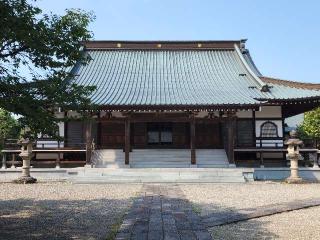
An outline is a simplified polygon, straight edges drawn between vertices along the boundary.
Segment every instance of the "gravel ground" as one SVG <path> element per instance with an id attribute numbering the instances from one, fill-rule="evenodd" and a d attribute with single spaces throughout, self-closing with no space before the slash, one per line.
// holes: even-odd
<path id="1" fill-rule="evenodd" d="M 0 239 L 105 239 L 112 227 L 129 207 L 131 200 L 141 189 L 141 185 L 110 184 L 104 185 L 74 185 L 67 183 L 39 183 L 32 185 L 19 185 L 7 183 L 0 184 Z M 320 184 L 313 184 L 291 185 L 279 183 L 258 183 L 244 184 L 179 184 L 187 199 L 194 205 L 194 209 L 204 216 L 217 213 L 221 214 L 229 211 L 241 212 L 245 209 L 253 209 L 257 207 L 272 204 L 288 202 L 312 198 L 320 198 Z M 216 227 L 209 229 L 214 239 L 320 239 L 320 207 L 306 209 L 259 218 L 224 226 Z"/>
<path id="2" fill-rule="evenodd" d="M 0 184 L 0 239 L 106 239 L 107 235 L 111 232 L 112 225 L 116 224 L 130 205 L 132 197 L 135 197 L 137 192 L 141 190 L 141 185 L 119 185 L 115 184 L 101 185 L 74 185 L 67 183 L 39 183 L 31 185 L 19 185 L 7 183 L 5 184 Z"/>
<path id="3" fill-rule="evenodd" d="M 180 185 L 187 198 L 191 201 L 202 216 L 210 215 L 216 213 L 223 214 L 231 211 L 240 213 L 245 209 L 254 209 L 257 207 L 273 204 L 289 202 L 296 200 L 300 200 L 314 198 L 320 198 L 320 184 L 310 184 L 292 185 L 280 183 L 266 183 L 259 182 L 247 184 L 212 184 L 190 185 Z M 268 216 L 228 225 L 210 228 L 209 230 L 212 234 L 213 239 L 310 239 L 320 239 L 320 207 L 312 207 L 314 208 L 305 209 Z"/>
<path id="4" fill-rule="evenodd" d="M 238 211 L 242 209 L 254 208 L 271 204 L 281 203 L 312 198 L 320 198 L 320 184 L 289 184 L 270 182 L 271 183 L 255 182 L 256 183 L 238 184 L 197 184 L 180 185 L 187 199 L 193 203 L 199 210 L 203 216 L 208 215 L 217 211 Z"/>
<path id="5" fill-rule="evenodd" d="M 210 229 L 213 239 L 221 240 L 234 239 L 244 239 L 248 240 L 253 239 L 273 239 L 296 240 L 316 240 L 320 239 L 320 207 L 314 207 L 295 211 L 278 214 L 266 217 L 259 218 L 228 225 L 216 227 Z"/>

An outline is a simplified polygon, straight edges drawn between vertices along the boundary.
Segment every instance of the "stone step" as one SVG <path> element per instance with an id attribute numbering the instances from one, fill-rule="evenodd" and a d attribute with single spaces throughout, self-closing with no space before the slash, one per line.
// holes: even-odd
<path id="1" fill-rule="evenodd" d="M 190 164 L 134 164 L 130 165 L 130 167 L 135 168 L 190 168 Z"/>
<path id="2" fill-rule="evenodd" d="M 200 174 L 205 173 L 214 173 L 218 172 L 233 173 L 235 172 L 240 173 L 246 172 L 250 172 L 254 171 L 250 168 L 218 168 L 214 169 L 200 168 L 159 168 L 142 169 L 144 168 L 138 169 L 127 168 L 119 169 L 115 170 L 106 168 L 81 168 L 76 172 L 85 174 L 94 173 L 100 173 L 111 174 L 115 172 L 124 173 L 133 173 L 131 172 L 142 174 L 146 173 L 159 174 L 171 172 L 176 173 L 196 173 Z"/>
<path id="3" fill-rule="evenodd" d="M 230 165 L 220 164 L 198 164 L 198 167 L 203 168 L 228 168 L 229 166 Z"/>
<path id="4" fill-rule="evenodd" d="M 203 178 L 185 178 L 165 177 L 163 178 L 157 177 L 107 177 L 103 176 L 105 177 L 80 177 L 70 180 L 74 183 L 82 184 L 101 183 L 101 184 L 106 183 L 153 183 L 151 182 L 158 183 L 242 183 L 246 180 L 242 177 L 235 177 L 231 176 L 231 177 L 222 176 Z"/>
<path id="5" fill-rule="evenodd" d="M 83 176 L 93 176 L 114 177 L 163 177 L 167 177 L 188 178 L 197 178 L 202 179 L 200 178 L 220 177 L 233 177 L 238 176 L 236 177 L 241 177 L 244 175 L 240 172 L 224 172 L 220 171 L 222 172 L 205 172 L 200 174 L 198 173 L 192 173 L 176 172 L 178 173 L 172 172 L 164 173 L 160 174 L 156 174 L 151 172 L 147 173 L 135 172 L 128 172 L 124 173 L 118 172 L 109 173 L 93 174 L 88 174 Z"/>
<path id="6" fill-rule="evenodd" d="M 98 168 L 93 168 L 89 169 L 84 169 L 78 172 L 78 174 L 71 177 L 71 181 L 75 183 L 121 183 L 158 182 L 184 182 L 188 183 L 205 182 L 218 183 L 227 182 L 225 183 L 234 182 L 245 182 L 244 172 L 251 172 L 247 169 L 229 169 L 225 168 L 209 169 L 202 168 L 198 169 L 185 168 L 176 169 L 172 168 L 164 169 L 166 168 L 134 169 L 120 169 L 112 170 L 105 168 L 100 169 Z"/>
<path id="7" fill-rule="evenodd" d="M 134 149 L 130 154 L 130 166 L 134 168 L 190 168 L 190 149 Z M 197 164 L 202 167 L 214 168 L 217 167 L 227 167 L 229 166 L 226 154 L 223 149 L 200 149 L 196 151 Z M 124 164 L 124 152 L 120 149 L 110 149 L 106 150 L 96 150 L 93 157 L 93 161 L 96 167 L 119 168 L 125 167 Z"/>

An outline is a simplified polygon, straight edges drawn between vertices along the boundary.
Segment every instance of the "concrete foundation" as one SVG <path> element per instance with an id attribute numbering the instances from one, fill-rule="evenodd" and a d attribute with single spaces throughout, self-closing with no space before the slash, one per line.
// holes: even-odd
<path id="1" fill-rule="evenodd" d="M 86 177 L 86 181 L 91 178 L 83 172 L 91 173 L 94 180 L 99 175 L 103 175 L 107 179 L 112 179 L 110 178 L 118 179 L 119 176 L 124 177 L 136 175 L 140 176 L 143 171 L 145 178 L 159 181 L 160 177 L 165 181 L 172 179 L 172 175 L 178 175 L 180 180 L 191 182 L 202 182 L 196 179 L 206 180 L 209 182 L 213 182 L 219 180 L 219 182 L 225 181 L 226 174 L 232 178 L 235 177 L 245 179 L 241 182 L 246 182 L 254 180 L 257 181 L 283 181 L 290 176 L 290 168 L 258 168 L 252 169 L 248 168 L 244 169 L 239 168 L 204 169 L 195 168 L 183 169 L 127 169 L 86 169 L 82 167 L 77 168 L 63 168 L 59 169 L 51 168 L 31 168 L 31 175 L 38 179 L 40 181 L 70 181 L 79 178 Z M 299 173 L 301 178 L 306 181 L 316 182 L 320 182 L 320 169 L 308 168 L 299 168 Z M 21 168 L 12 169 L 0 169 L 0 182 L 11 182 L 21 176 Z M 155 172 L 159 175 L 159 179 L 155 179 Z"/>
<path id="2" fill-rule="evenodd" d="M 254 180 L 279 180 L 283 181 L 289 177 L 290 175 L 290 168 L 255 168 L 254 171 Z M 307 181 L 318 182 L 320 181 L 320 169 L 310 168 L 299 168 L 299 174 L 302 179 Z"/>

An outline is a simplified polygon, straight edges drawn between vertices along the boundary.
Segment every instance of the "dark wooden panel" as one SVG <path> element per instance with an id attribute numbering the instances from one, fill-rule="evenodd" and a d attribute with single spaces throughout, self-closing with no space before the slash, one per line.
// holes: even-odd
<path id="1" fill-rule="evenodd" d="M 161 148 L 159 147 L 168 148 L 190 148 L 190 123 L 176 122 L 172 123 L 172 144 L 168 145 L 152 146 L 147 144 L 147 123 L 136 123 L 131 124 L 132 131 L 131 132 L 132 136 L 131 137 L 133 148 Z M 221 148 L 222 146 L 220 132 L 219 127 L 219 123 L 215 122 L 209 123 L 204 122 L 202 123 L 197 123 L 195 133 L 196 136 L 195 143 L 196 148 Z M 124 123 L 105 122 L 101 122 L 100 133 L 100 142 L 102 148 L 124 148 Z"/>
<path id="2" fill-rule="evenodd" d="M 254 128 L 253 121 L 250 119 L 238 119 L 237 122 L 236 129 L 237 127 L 236 138 L 237 136 L 236 141 L 237 146 L 242 147 L 251 147 L 255 145 L 254 132 Z"/>
<path id="3" fill-rule="evenodd" d="M 79 146 L 84 143 L 85 143 L 84 128 L 84 123 L 81 121 L 69 121 L 71 122 L 67 122 L 66 142 L 66 144 L 67 147 L 72 147 Z"/>
<path id="4" fill-rule="evenodd" d="M 146 123 L 134 123 L 133 126 L 133 147 L 136 148 L 143 148 L 145 147 L 147 143 L 146 130 Z"/>
<path id="5" fill-rule="evenodd" d="M 101 148 L 123 148 L 124 146 L 125 140 L 124 142 L 125 127 L 123 123 L 122 123 L 121 123 L 101 122 L 100 135 L 100 140 Z"/>
<path id="6" fill-rule="evenodd" d="M 222 147 L 219 127 L 219 123 L 218 122 L 214 122 L 212 123 L 197 123 L 196 126 L 196 148 L 220 148 Z"/>
<path id="7" fill-rule="evenodd" d="M 173 148 L 189 148 L 190 146 L 190 138 L 189 123 L 173 123 L 173 128 L 172 126 L 173 134 Z"/>

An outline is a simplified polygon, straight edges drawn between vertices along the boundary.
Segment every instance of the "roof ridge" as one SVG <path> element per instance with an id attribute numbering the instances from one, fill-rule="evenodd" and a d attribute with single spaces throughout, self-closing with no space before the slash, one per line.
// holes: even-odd
<path id="1" fill-rule="evenodd" d="M 189 43 L 208 42 L 206 43 L 213 42 L 241 42 L 246 41 L 242 39 L 232 40 L 203 40 L 197 39 L 199 40 L 94 40 L 84 41 L 83 43 L 97 42 L 114 43 L 154 43 L 162 42 L 163 43 L 167 42 L 168 43 Z"/>
<path id="2" fill-rule="evenodd" d="M 192 50 L 199 49 L 197 50 L 206 49 L 234 49 L 234 45 L 240 46 L 243 42 L 243 40 L 229 40 L 221 41 L 223 40 L 211 41 L 207 41 L 201 40 L 203 41 L 91 41 L 81 42 L 86 50 L 98 49 L 102 50 L 115 49 L 119 50 L 124 49 L 155 49 L 159 50 L 163 49 L 170 50 L 188 49 Z"/>
<path id="3" fill-rule="evenodd" d="M 320 84 L 314 83 L 298 82 L 300 81 L 287 80 L 276 78 L 264 76 L 261 76 L 260 78 L 263 82 L 268 83 L 276 84 L 286 86 L 297 88 L 306 89 L 316 90 L 320 90 Z"/>

